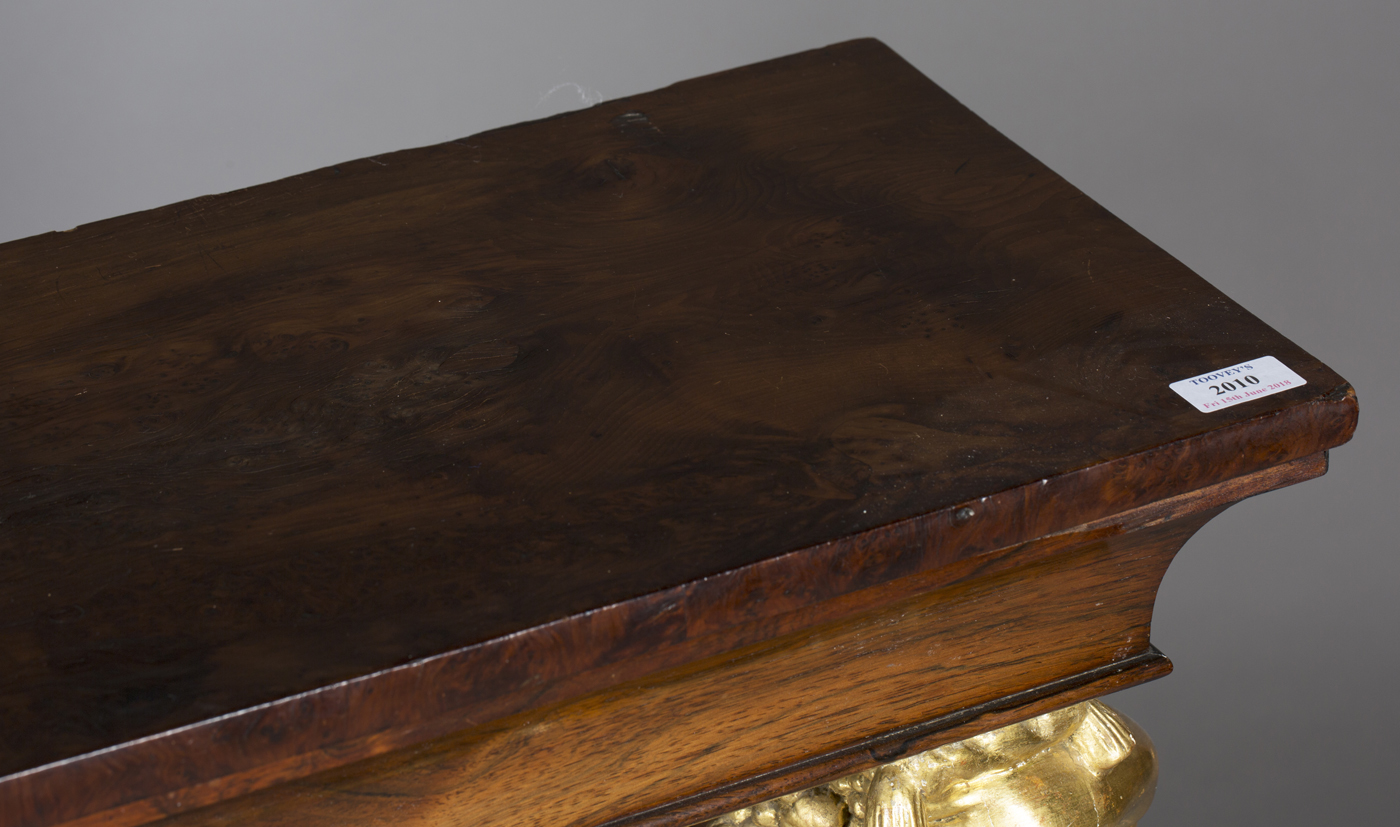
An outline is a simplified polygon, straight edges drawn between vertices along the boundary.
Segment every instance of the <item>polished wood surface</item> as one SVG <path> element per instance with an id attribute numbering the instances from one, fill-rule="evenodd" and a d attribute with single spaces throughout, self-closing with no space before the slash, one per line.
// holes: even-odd
<path id="1" fill-rule="evenodd" d="M 1356 421 L 1356 401 L 1344 381 L 998 134 L 879 43 L 858 40 L 443 144 L 339 165 L 274 183 L 0 245 L 0 673 L 0 811 L 50 826 L 200 789 L 250 790 L 574 700 L 775 635 L 801 633 L 800 613 L 879 587 L 1306 458 L 1346 441 Z M 1204 415 L 1169 391 L 1169 382 L 1267 354 L 1304 376 L 1307 386 Z"/>
<path id="2" fill-rule="evenodd" d="M 458 734 L 188 814 L 170 827 L 225 827 L 250 823 L 279 827 L 390 823 L 404 827 L 445 824 L 685 827 L 732 809 L 1163 675 L 1171 664 L 1147 643 L 1154 595 L 1171 559 L 1190 535 L 1239 496 L 1311 478 L 1325 471 L 1325 458 L 1316 456 L 993 553 L 856 592 L 786 620 L 793 633 L 777 635 L 778 623 L 744 630 L 745 638 L 760 641 L 702 659 L 572 701 L 466 730 Z M 195 798 L 145 802 L 165 815 L 201 801 Z M 140 807 L 131 809 L 129 824 L 147 820 Z"/>

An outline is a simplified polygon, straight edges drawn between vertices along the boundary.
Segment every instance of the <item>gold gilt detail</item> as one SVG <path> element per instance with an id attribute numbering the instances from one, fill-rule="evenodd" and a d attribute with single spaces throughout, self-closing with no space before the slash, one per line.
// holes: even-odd
<path id="1" fill-rule="evenodd" d="M 1056 711 L 809 789 L 736 811 L 709 822 L 705 827 L 1132 827 L 1149 807 L 1156 784 L 1156 759 L 1150 740 L 1135 723 L 1095 700 Z"/>

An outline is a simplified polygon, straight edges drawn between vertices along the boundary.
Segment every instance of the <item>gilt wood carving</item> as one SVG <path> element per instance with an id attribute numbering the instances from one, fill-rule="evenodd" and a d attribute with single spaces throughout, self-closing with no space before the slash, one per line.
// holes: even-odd
<path id="1" fill-rule="evenodd" d="M 1097 701 L 1087 701 L 798 792 L 737 810 L 708 823 L 706 827 L 988 827 L 1005 824 L 1020 827 L 1133 827 L 1149 807 L 1155 790 L 1157 766 L 1151 741 L 1140 727 Z"/>
<path id="2" fill-rule="evenodd" d="M 1174 550 L 1213 512 L 1242 497 L 1317 475 L 1355 425 L 1356 399 L 1340 376 L 1237 305 L 984 123 L 879 43 L 867 39 L 794 55 L 540 121 L 0 245 L 0 814 L 21 825 L 137 825 L 180 812 L 187 823 L 234 823 L 255 811 L 266 823 L 350 823 L 388 802 L 472 809 L 463 777 L 509 779 L 508 769 L 561 772 L 581 750 L 636 751 L 643 780 L 540 802 L 525 822 L 684 824 L 1163 673 L 1147 635 L 1154 589 Z M 1296 371 L 1308 384 L 1213 413 L 1195 411 L 1168 383 L 1267 354 Z M 878 628 L 894 657 L 883 684 L 857 655 Z M 760 749 L 732 736 L 744 724 L 768 733 Z"/>

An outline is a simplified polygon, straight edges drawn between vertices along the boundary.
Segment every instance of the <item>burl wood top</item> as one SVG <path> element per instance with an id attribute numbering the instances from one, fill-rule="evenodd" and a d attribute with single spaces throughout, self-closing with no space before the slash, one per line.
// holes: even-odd
<path id="1" fill-rule="evenodd" d="M 689 641 L 730 625 L 787 612 L 901 573 L 1013 543 L 1306 455 L 1345 441 L 1356 417 L 1346 382 L 1011 143 L 877 41 L 828 47 L 457 141 L 342 164 L 281 181 L 0 245 L 0 775 L 198 724 L 141 748 L 186 762 L 237 741 L 209 775 L 367 738 L 407 744 L 450 712 L 474 723 L 607 682 L 612 663 L 682 663 Z M 1307 379 L 1304 387 L 1203 414 L 1167 388 L 1170 382 L 1270 354 Z M 126 760 L 121 749 L 74 763 Z M 895 526 L 919 534 L 894 543 Z"/>

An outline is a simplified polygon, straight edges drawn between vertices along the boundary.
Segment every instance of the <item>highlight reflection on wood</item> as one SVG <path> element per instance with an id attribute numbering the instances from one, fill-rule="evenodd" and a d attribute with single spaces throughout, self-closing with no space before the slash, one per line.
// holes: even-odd
<path id="1" fill-rule="evenodd" d="M 729 813 L 708 823 L 705 827 L 1132 827 L 1150 806 L 1157 779 L 1157 763 L 1150 739 L 1135 723 L 1098 701 L 1088 701 L 802 791 Z"/>

